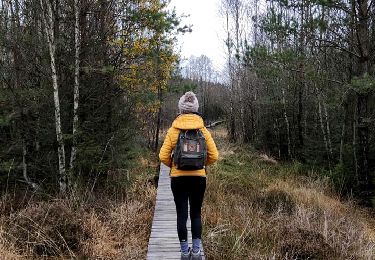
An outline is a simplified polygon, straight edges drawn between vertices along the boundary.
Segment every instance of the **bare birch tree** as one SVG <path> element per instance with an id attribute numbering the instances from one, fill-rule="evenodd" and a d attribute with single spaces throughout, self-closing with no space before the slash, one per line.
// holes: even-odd
<path id="1" fill-rule="evenodd" d="M 60 191 L 64 193 L 67 189 L 67 180 L 65 162 L 65 148 L 61 123 L 59 93 L 57 73 L 56 64 L 56 46 L 54 30 L 54 20 L 52 8 L 51 3 L 47 1 L 40 0 L 40 3 L 42 11 L 42 16 L 45 27 L 46 36 L 49 50 L 50 58 L 51 75 L 53 88 L 54 103 L 55 117 L 56 137 L 58 144 L 59 175 L 59 183 Z"/>
<path id="2" fill-rule="evenodd" d="M 70 165 L 71 171 L 74 167 L 74 162 L 76 158 L 77 150 L 77 136 L 76 138 L 79 121 L 78 117 L 79 97 L 79 89 L 80 83 L 79 79 L 80 65 L 80 28 L 79 21 L 80 9 L 80 5 L 79 0 L 74 0 L 75 23 L 75 62 L 74 85 L 74 95 L 73 99 L 74 105 L 73 103 L 74 108 L 73 115 L 73 129 L 72 127 L 73 142 L 71 152 Z"/>

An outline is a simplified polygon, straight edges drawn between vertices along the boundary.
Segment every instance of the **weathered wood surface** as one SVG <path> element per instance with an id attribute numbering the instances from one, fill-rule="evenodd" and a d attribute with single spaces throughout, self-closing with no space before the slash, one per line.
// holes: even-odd
<path id="1" fill-rule="evenodd" d="M 170 178 L 169 176 L 170 168 L 161 163 L 160 171 L 157 194 L 156 203 L 151 233 L 148 246 L 147 260 L 180 259 L 180 249 L 176 225 L 177 218 L 176 215 L 176 211 L 172 193 L 170 186 Z M 188 229 L 188 240 L 191 245 L 190 220 L 189 218 L 187 223 Z M 204 259 L 203 246 L 202 248 L 202 259 Z"/>

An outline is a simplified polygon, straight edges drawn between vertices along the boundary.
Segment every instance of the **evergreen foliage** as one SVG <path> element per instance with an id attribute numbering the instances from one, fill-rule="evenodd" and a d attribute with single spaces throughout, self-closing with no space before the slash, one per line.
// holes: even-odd
<path id="1" fill-rule="evenodd" d="M 36 183 L 45 190 L 57 191 L 56 186 L 58 179 L 58 162 L 55 123 L 49 49 L 45 27 L 53 23 L 55 55 L 61 119 L 61 127 L 66 154 L 65 159 L 67 165 L 74 142 L 76 142 L 77 154 L 73 169 L 66 168 L 68 180 L 71 187 L 75 184 L 97 182 L 98 176 L 104 177 L 109 170 L 126 167 L 130 157 L 130 151 L 147 136 L 151 142 L 155 142 L 155 128 L 159 112 L 161 92 L 167 91 L 167 85 L 178 59 L 173 50 L 176 34 L 191 30 L 185 26 L 180 27 L 180 19 L 173 10 L 167 10 L 168 1 L 160 0 L 112 0 L 100 1 L 82 0 L 78 1 L 79 12 L 80 52 L 78 127 L 76 132 L 72 135 L 73 111 L 73 95 L 75 60 L 75 9 L 71 1 L 55 1 L 51 4 L 43 1 L 4 1 L 0 5 L 0 76 L 0 178 L 2 188 L 18 182 Z M 52 18 L 47 11 L 49 6 L 52 10 Z"/>
<path id="2" fill-rule="evenodd" d="M 223 17 L 227 23 L 226 34 L 229 83 L 228 90 L 232 98 L 227 105 L 228 128 L 232 140 L 255 143 L 258 149 L 264 150 L 281 159 L 296 160 L 309 164 L 324 166 L 340 191 L 357 194 L 368 203 L 374 193 L 375 163 L 374 152 L 375 122 L 373 117 L 375 105 L 374 99 L 375 59 L 374 54 L 375 30 L 375 9 L 373 1 L 364 0 L 354 1 L 270 0 L 265 3 L 261 1 L 222 0 Z"/>

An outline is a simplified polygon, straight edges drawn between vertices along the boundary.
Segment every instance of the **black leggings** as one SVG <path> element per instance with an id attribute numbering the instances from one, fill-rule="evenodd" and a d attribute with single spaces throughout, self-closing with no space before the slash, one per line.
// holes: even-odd
<path id="1" fill-rule="evenodd" d="M 206 178 L 198 176 L 181 176 L 179 177 L 171 177 L 171 187 L 176 207 L 177 215 L 177 226 L 178 236 L 180 241 L 187 240 L 187 229 L 186 225 L 188 217 L 188 200 L 190 204 L 190 215 L 191 223 L 192 239 L 201 239 L 202 230 L 201 211 L 206 185 Z"/>

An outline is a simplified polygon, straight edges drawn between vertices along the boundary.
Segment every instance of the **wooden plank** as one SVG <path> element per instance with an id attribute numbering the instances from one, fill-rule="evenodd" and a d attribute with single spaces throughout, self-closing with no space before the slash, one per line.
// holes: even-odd
<path id="1" fill-rule="evenodd" d="M 179 245 L 178 239 L 177 238 L 150 238 L 151 241 L 150 241 L 149 245 L 154 245 L 156 244 L 160 246 L 160 248 L 167 247 L 175 245 Z M 175 242 L 176 240 L 177 239 L 177 243 Z"/>
<path id="2" fill-rule="evenodd" d="M 161 163 L 155 209 L 154 215 L 148 247 L 147 260 L 156 260 L 173 259 L 175 260 L 180 259 L 180 247 L 177 233 L 176 224 L 177 220 L 175 207 L 170 185 L 169 168 Z M 190 230 L 191 224 L 189 218 L 187 222 L 189 241 L 191 237 Z M 202 246 L 202 259 L 205 259 L 203 250 Z"/>

